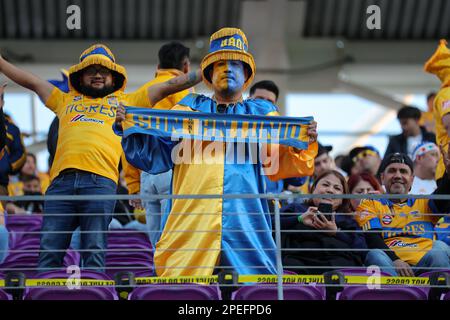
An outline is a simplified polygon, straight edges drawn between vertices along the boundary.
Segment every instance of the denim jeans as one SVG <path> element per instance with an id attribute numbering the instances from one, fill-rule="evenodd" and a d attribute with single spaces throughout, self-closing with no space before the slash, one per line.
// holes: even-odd
<path id="1" fill-rule="evenodd" d="M 131 221 L 125 225 L 122 225 L 117 219 L 113 218 L 108 228 L 109 230 L 116 229 L 114 230 L 121 229 L 128 229 L 140 231 L 144 233 L 147 233 L 147 226 L 144 224 L 136 220 Z M 72 236 L 70 244 L 70 248 L 77 250 L 77 251 L 81 249 L 81 238 L 80 229 L 78 226 L 72 234 Z"/>
<path id="2" fill-rule="evenodd" d="M 154 250 L 157 242 L 158 242 L 161 235 L 161 218 L 169 199 L 156 199 L 154 200 L 143 200 L 143 205 L 146 212 L 146 222 L 148 234 L 150 241 Z M 141 195 L 160 195 L 169 194 L 172 180 L 172 170 L 167 171 L 167 172 L 155 175 L 142 171 L 141 176 Z"/>
<path id="3" fill-rule="evenodd" d="M 427 252 L 417 264 L 418 265 L 413 266 L 415 274 L 417 275 L 427 271 L 433 271 L 433 269 L 426 269 L 429 268 L 435 268 L 450 269 L 449 246 L 445 243 L 438 240 L 433 242 L 432 249 Z M 394 266 L 393 262 L 385 252 L 379 249 L 373 249 L 368 252 L 365 262 L 366 266 L 375 265 L 379 266 L 381 270 L 390 274 L 393 276 L 398 276 Z"/>
<path id="4" fill-rule="evenodd" d="M 8 252 L 9 244 L 9 235 L 8 231 L 4 225 L 0 225 L 0 263 L 2 263 L 6 257 Z"/>
<path id="5" fill-rule="evenodd" d="M 81 231 L 80 248 L 85 251 L 81 251 L 81 268 L 90 269 L 100 272 L 104 272 L 107 241 L 107 236 L 105 232 L 110 224 L 115 203 L 115 200 L 60 200 L 52 201 L 46 200 L 44 206 L 44 218 L 42 228 L 39 262 L 38 267 L 40 273 L 53 269 L 60 269 L 63 265 L 63 260 L 70 243 L 73 231 L 79 226 Z M 54 179 L 47 190 L 46 196 L 53 195 L 115 195 L 117 187 L 116 183 L 110 179 L 92 173 L 81 171 L 63 173 Z M 91 215 L 76 215 L 78 214 L 93 214 Z"/>

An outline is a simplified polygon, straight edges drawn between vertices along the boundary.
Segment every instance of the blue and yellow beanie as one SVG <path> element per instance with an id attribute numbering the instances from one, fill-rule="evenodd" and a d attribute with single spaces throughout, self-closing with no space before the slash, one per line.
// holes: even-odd
<path id="1" fill-rule="evenodd" d="M 209 74 L 213 64 L 218 61 L 223 60 L 237 60 L 243 62 L 248 71 L 248 76 L 243 87 L 244 91 L 252 82 L 255 75 L 256 68 L 253 56 L 248 51 L 248 43 L 245 35 L 239 28 L 223 28 L 211 35 L 209 53 L 204 57 L 201 63 L 201 67 L 205 83 L 210 87 L 212 86 L 212 81 Z"/>
<path id="2" fill-rule="evenodd" d="M 114 87 L 115 91 L 120 90 L 124 90 L 126 86 L 127 81 L 127 77 L 126 70 L 123 66 L 115 63 L 115 58 L 113 54 L 110 49 L 106 46 L 101 44 L 97 44 L 90 47 L 81 54 L 80 59 L 80 63 L 71 67 L 69 70 L 69 78 L 71 87 L 80 92 L 80 83 L 81 71 L 89 66 L 98 64 L 110 69 L 113 75 L 114 81 Z"/>
<path id="3" fill-rule="evenodd" d="M 438 47 L 435 52 L 432 56 L 426 63 L 424 67 L 424 71 L 434 74 L 439 78 L 442 83 L 442 87 L 450 86 L 450 51 L 447 46 L 447 42 L 445 39 L 441 39 Z"/>

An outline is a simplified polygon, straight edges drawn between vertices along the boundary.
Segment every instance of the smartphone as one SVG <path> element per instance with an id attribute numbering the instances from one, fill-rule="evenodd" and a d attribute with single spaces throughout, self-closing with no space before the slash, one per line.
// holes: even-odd
<path id="1" fill-rule="evenodd" d="M 333 220 L 332 219 L 331 217 L 332 209 L 332 204 L 328 203 L 320 203 L 318 207 L 318 211 L 329 221 Z"/>

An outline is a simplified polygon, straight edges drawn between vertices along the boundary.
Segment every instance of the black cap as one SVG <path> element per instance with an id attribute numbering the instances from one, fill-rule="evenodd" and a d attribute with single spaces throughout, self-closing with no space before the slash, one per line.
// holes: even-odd
<path id="1" fill-rule="evenodd" d="M 410 168 L 412 173 L 414 171 L 413 167 L 413 163 L 409 156 L 403 153 L 392 153 L 386 156 L 385 156 L 381 164 L 379 169 L 379 173 L 383 173 L 388 166 L 393 163 L 400 163 L 405 164 Z"/>
<path id="2" fill-rule="evenodd" d="M 333 148 L 331 145 L 327 145 L 325 146 L 319 143 L 318 144 L 318 152 L 316 157 L 317 157 L 325 153 L 329 153 Z"/>

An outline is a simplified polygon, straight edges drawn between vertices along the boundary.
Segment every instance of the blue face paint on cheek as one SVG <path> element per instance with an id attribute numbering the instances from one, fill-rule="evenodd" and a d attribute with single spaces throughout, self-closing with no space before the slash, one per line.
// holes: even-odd
<path id="1" fill-rule="evenodd" d="M 230 72 L 231 72 L 232 76 L 232 77 L 228 79 L 228 90 L 233 92 L 236 91 L 241 90 L 242 87 L 245 82 L 245 79 L 243 63 L 239 61 L 239 62 L 234 61 L 230 61 L 228 62 L 227 63 L 227 67 Z"/>

